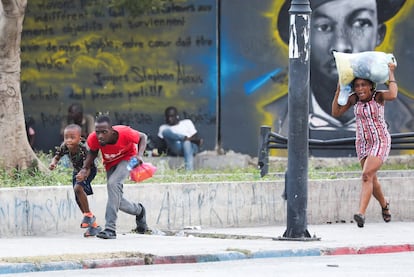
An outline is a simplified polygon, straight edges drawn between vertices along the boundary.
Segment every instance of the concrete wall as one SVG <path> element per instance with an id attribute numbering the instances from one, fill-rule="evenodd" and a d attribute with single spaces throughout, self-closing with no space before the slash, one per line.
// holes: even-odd
<path id="1" fill-rule="evenodd" d="M 258 182 L 180 183 L 151 184 L 147 183 L 125 185 L 124 196 L 131 201 L 139 201 L 145 205 L 147 212 L 147 220 L 150 227 L 175 230 L 188 226 L 215 227 L 242 227 L 262 225 L 286 225 L 286 202 L 281 198 L 284 188 L 284 181 L 256 181 Z M 77 206 L 71 186 L 57 186 L 53 187 L 36 187 L 4 188 L 0 189 L 0 237 L 55 234 L 63 232 L 83 233 L 79 227 L 82 216 Z M 358 206 L 360 187 L 359 177 L 349 179 L 309 180 L 308 203 L 308 224 L 324 224 L 328 222 L 350 221 Z M 384 191 L 391 204 L 392 217 L 393 221 L 414 221 L 414 196 L 413 177 L 385 177 L 381 179 Z M 94 195 L 89 198 L 92 211 L 96 214 L 98 222 L 103 227 L 106 201 L 106 185 L 94 185 Z M 127 232 L 135 227 L 135 217 L 119 212 L 118 225 L 118 232 Z M 376 201 L 371 201 L 367 215 L 367 222 L 382 221 L 379 207 Z"/>

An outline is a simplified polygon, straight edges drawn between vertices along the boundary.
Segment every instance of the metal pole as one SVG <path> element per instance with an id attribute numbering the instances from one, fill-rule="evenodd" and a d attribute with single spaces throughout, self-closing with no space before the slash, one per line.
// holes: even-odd
<path id="1" fill-rule="evenodd" d="M 309 97 L 310 63 L 310 24 L 311 12 L 309 0 L 292 0 L 289 12 L 290 16 L 289 61 L 289 83 L 288 102 L 289 122 L 288 145 L 288 167 L 286 177 L 287 217 L 287 228 L 282 237 L 286 238 L 298 240 L 303 240 L 310 237 L 307 227 L 307 197 L 308 175 L 308 140 L 309 136 L 308 129 Z"/>
<path id="2" fill-rule="evenodd" d="M 222 154 L 223 152 L 222 148 L 221 135 L 222 126 L 221 125 L 221 77 L 220 79 L 221 73 L 221 46 L 222 48 L 221 41 L 221 34 L 220 30 L 221 18 L 221 0 L 216 0 L 217 14 L 216 18 L 217 18 L 216 24 L 217 38 L 216 40 L 218 45 L 217 50 L 217 57 L 216 61 L 217 65 L 217 98 L 216 107 L 217 111 L 216 124 L 216 144 L 215 146 L 216 154 Z"/>

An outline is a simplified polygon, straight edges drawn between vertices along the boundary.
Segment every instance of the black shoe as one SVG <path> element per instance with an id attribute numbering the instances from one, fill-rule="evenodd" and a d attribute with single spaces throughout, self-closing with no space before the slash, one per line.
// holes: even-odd
<path id="1" fill-rule="evenodd" d="M 142 210 L 140 214 L 136 216 L 136 224 L 137 226 L 135 230 L 134 231 L 138 233 L 143 234 L 148 230 L 148 227 L 146 221 L 146 214 L 145 209 L 142 204 L 138 204 L 141 206 Z"/>
<path id="2" fill-rule="evenodd" d="M 97 234 L 96 237 L 104 239 L 116 239 L 116 233 L 115 231 L 108 229 L 106 229 L 102 231 Z"/>
<path id="3" fill-rule="evenodd" d="M 361 214 L 356 214 L 354 215 L 354 219 L 357 223 L 357 226 L 360 228 L 364 227 L 365 219 L 365 217 Z"/>

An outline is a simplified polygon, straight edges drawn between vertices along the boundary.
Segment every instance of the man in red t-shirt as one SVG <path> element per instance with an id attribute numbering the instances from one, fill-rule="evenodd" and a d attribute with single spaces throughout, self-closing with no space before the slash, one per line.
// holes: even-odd
<path id="1" fill-rule="evenodd" d="M 107 174 L 107 185 L 108 197 L 105 216 L 106 223 L 104 230 L 98 233 L 97 237 L 105 239 L 116 239 L 116 223 L 118 210 L 136 216 L 136 231 L 142 234 L 147 231 L 145 209 L 141 203 L 132 203 L 123 197 L 123 182 L 130 175 L 126 165 L 132 157 L 136 157 L 141 164 L 142 162 L 142 157 L 146 147 L 147 139 L 147 135 L 143 133 L 133 129 L 128 126 L 118 125 L 112 126 L 111 122 L 108 116 L 103 115 L 96 118 L 95 131 L 88 136 L 87 141 L 89 151 L 82 168 L 79 172 L 76 177 L 78 181 L 84 180 L 87 176 L 87 171 L 92 165 L 100 150 L 102 154 L 104 164 Z"/>

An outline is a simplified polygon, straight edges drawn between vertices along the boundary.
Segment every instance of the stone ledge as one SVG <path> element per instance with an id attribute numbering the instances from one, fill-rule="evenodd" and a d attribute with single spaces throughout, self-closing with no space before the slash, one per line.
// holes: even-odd
<path id="1" fill-rule="evenodd" d="M 336 167 L 347 166 L 360 163 L 356 157 L 346 157 L 330 158 L 326 158 L 310 157 L 308 161 L 310 166 L 317 168 L 330 167 Z M 404 165 L 413 168 L 414 166 L 414 155 L 390 155 L 384 164 L 393 165 Z M 288 158 L 284 157 L 269 157 L 269 172 L 271 172 L 282 167 L 287 167 Z"/>
<path id="2" fill-rule="evenodd" d="M 257 157 L 252 157 L 248 155 L 229 151 L 224 154 L 219 154 L 215 151 L 204 151 L 197 154 L 194 159 L 194 165 L 195 169 L 211 169 L 215 170 L 226 169 L 232 169 L 252 167 L 256 168 L 258 163 Z M 359 163 L 356 157 L 321 158 L 314 157 L 309 157 L 309 166 L 317 168 L 341 166 L 347 166 Z M 184 157 L 164 156 L 159 157 L 146 157 L 144 161 L 150 162 L 160 169 L 184 169 Z M 405 165 L 409 167 L 414 167 L 414 155 L 390 155 L 384 164 L 397 164 Z M 287 168 L 288 157 L 281 157 L 269 156 L 269 172 Z"/>
<path id="3" fill-rule="evenodd" d="M 197 154 L 194 158 L 194 169 L 207 169 L 218 170 L 227 169 L 246 168 L 250 166 L 257 166 L 257 158 L 256 160 L 252 158 L 248 155 L 236 153 L 232 151 L 219 155 L 214 151 L 204 151 Z M 184 157 L 164 156 L 158 157 L 146 157 L 144 160 L 153 164 L 160 170 L 167 169 L 184 169 Z"/>

